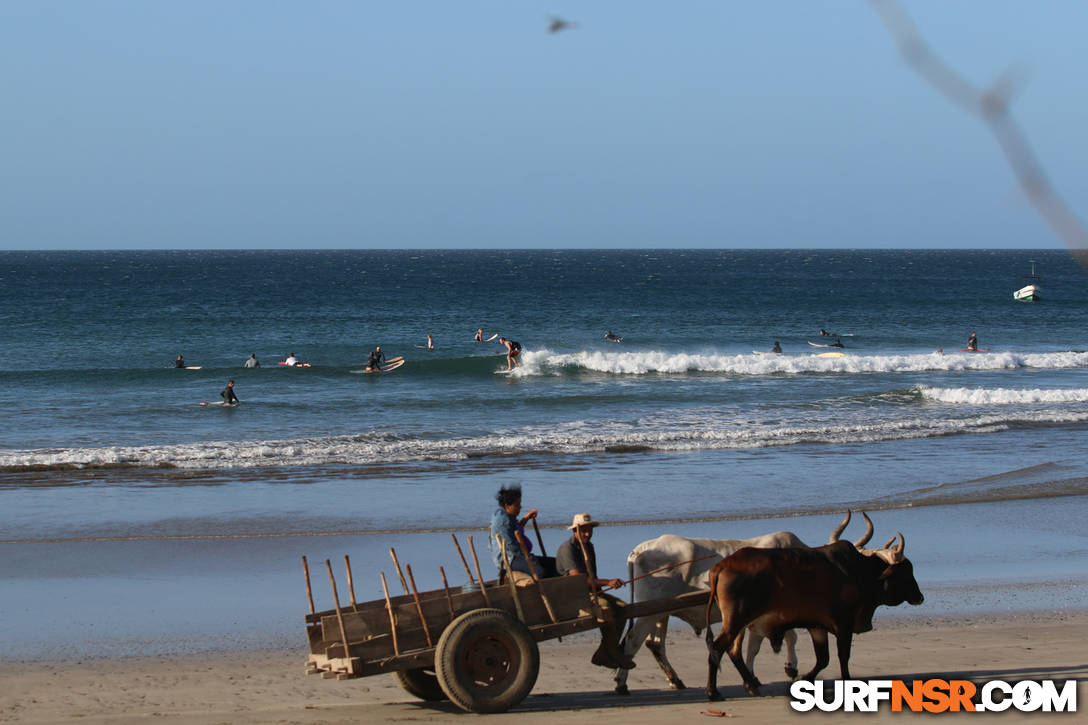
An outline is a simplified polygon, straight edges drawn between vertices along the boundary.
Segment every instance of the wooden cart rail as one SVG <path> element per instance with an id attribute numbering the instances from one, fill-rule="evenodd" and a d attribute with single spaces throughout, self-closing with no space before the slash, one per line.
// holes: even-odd
<path id="1" fill-rule="evenodd" d="M 330 671 L 341 679 L 373 675 L 412 667 L 427 666 L 433 659 L 434 647 L 441 632 L 457 617 L 469 611 L 485 608 L 501 609 L 517 618 L 517 606 L 510 588 L 492 581 L 485 583 L 487 601 L 479 590 L 451 592 L 448 600 L 444 589 L 420 592 L 420 605 L 433 638 L 429 644 L 413 596 L 391 597 L 398 646 L 394 648 L 389 614 L 384 599 L 358 604 L 356 609 L 342 609 L 338 618 L 336 610 L 314 613 L 306 617 L 312 669 Z M 518 588 L 525 623 L 536 640 L 540 641 L 596 628 L 598 624 L 592 612 L 585 575 L 541 580 L 539 584 L 552 603 L 558 622 L 551 623 L 537 586 Z M 340 620 L 349 645 L 346 653 L 340 633 Z M 339 662 L 350 657 L 355 663 Z"/>

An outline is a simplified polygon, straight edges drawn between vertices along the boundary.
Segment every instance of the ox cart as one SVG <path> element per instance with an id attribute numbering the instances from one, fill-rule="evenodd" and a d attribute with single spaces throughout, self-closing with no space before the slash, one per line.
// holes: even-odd
<path id="1" fill-rule="evenodd" d="M 469 540 L 476 576 L 470 571 L 457 539 L 453 538 L 471 584 L 451 588 L 441 567 L 442 588 L 419 592 L 409 564 L 406 579 L 394 552 L 390 551 L 404 594 L 390 597 L 385 574 L 381 575 L 384 599 L 356 603 L 349 558 L 344 556 L 350 600 L 341 605 L 330 561 L 325 560 L 335 607 L 324 611 L 315 611 L 308 564 L 303 560 L 311 612 L 305 618 L 310 652 L 306 672 L 327 678 L 348 679 L 391 673 L 411 695 L 429 701 L 448 700 L 467 712 L 501 713 L 519 704 L 533 689 L 539 670 L 538 642 L 603 627 L 612 615 L 607 607 L 602 606 L 586 575 L 533 579 L 528 586 L 517 586 L 511 581 L 483 580 L 471 535 Z M 675 611 L 707 603 L 709 592 L 695 592 L 681 596 L 626 605 L 625 613 L 628 618 Z"/>

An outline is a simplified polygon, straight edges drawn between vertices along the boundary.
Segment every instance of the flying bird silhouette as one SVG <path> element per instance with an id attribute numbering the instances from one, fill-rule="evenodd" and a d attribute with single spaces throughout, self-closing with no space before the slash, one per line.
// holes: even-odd
<path id="1" fill-rule="evenodd" d="M 549 24 L 548 31 L 550 33 L 555 33 L 567 29 L 577 27 L 577 24 L 572 22 L 566 21 L 556 16 L 552 16 Z"/>

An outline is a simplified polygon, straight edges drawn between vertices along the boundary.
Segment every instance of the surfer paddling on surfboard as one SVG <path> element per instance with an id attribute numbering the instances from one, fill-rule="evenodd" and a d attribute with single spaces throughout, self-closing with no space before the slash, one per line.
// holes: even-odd
<path id="1" fill-rule="evenodd" d="M 617 343 L 621 342 L 623 338 L 614 334 L 612 331 L 608 331 L 604 336 L 606 340 Z"/>
<path id="2" fill-rule="evenodd" d="M 521 350 L 521 344 L 515 341 L 506 339 L 505 337 L 499 337 L 499 342 L 505 346 L 508 350 L 507 357 L 508 366 L 506 372 L 510 372 L 515 368 L 521 366 L 518 360 Z"/>

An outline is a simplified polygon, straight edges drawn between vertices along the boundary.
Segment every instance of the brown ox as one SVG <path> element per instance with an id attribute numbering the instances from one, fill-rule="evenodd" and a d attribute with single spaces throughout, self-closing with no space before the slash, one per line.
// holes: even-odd
<path id="1" fill-rule="evenodd" d="M 827 632 L 835 633 L 842 679 L 850 679 L 848 664 L 853 634 L 871 630 L 874 610 L 880 605 L 895 606 L 905 601 L 917 605 L 923 601 L 910 561 L 903 556 L 904 543 L 901 533 L 898 547 L 866 555 L 858 552 L 853 544 L 843 541 L 812 549 L 740 549 L 714 566 L 709 575 L 711 597 L 707 607 L 708 684 L 706 693 L 711 700 L 722 699 L 717 689 L 717 674 L 722 652 L 727 650 L 749 693 L 757 696 L 760 683 L 740 658 L 744 629 L 754 625 L 766 632 L 777 650 L 786 631 L 795 628 L 809 628 L 817 662 L 803 678 L 811 681 L 829 662 Z M 722 630 L 715 640 L 709 627 L 715 601 L 722 614 Z"/>

